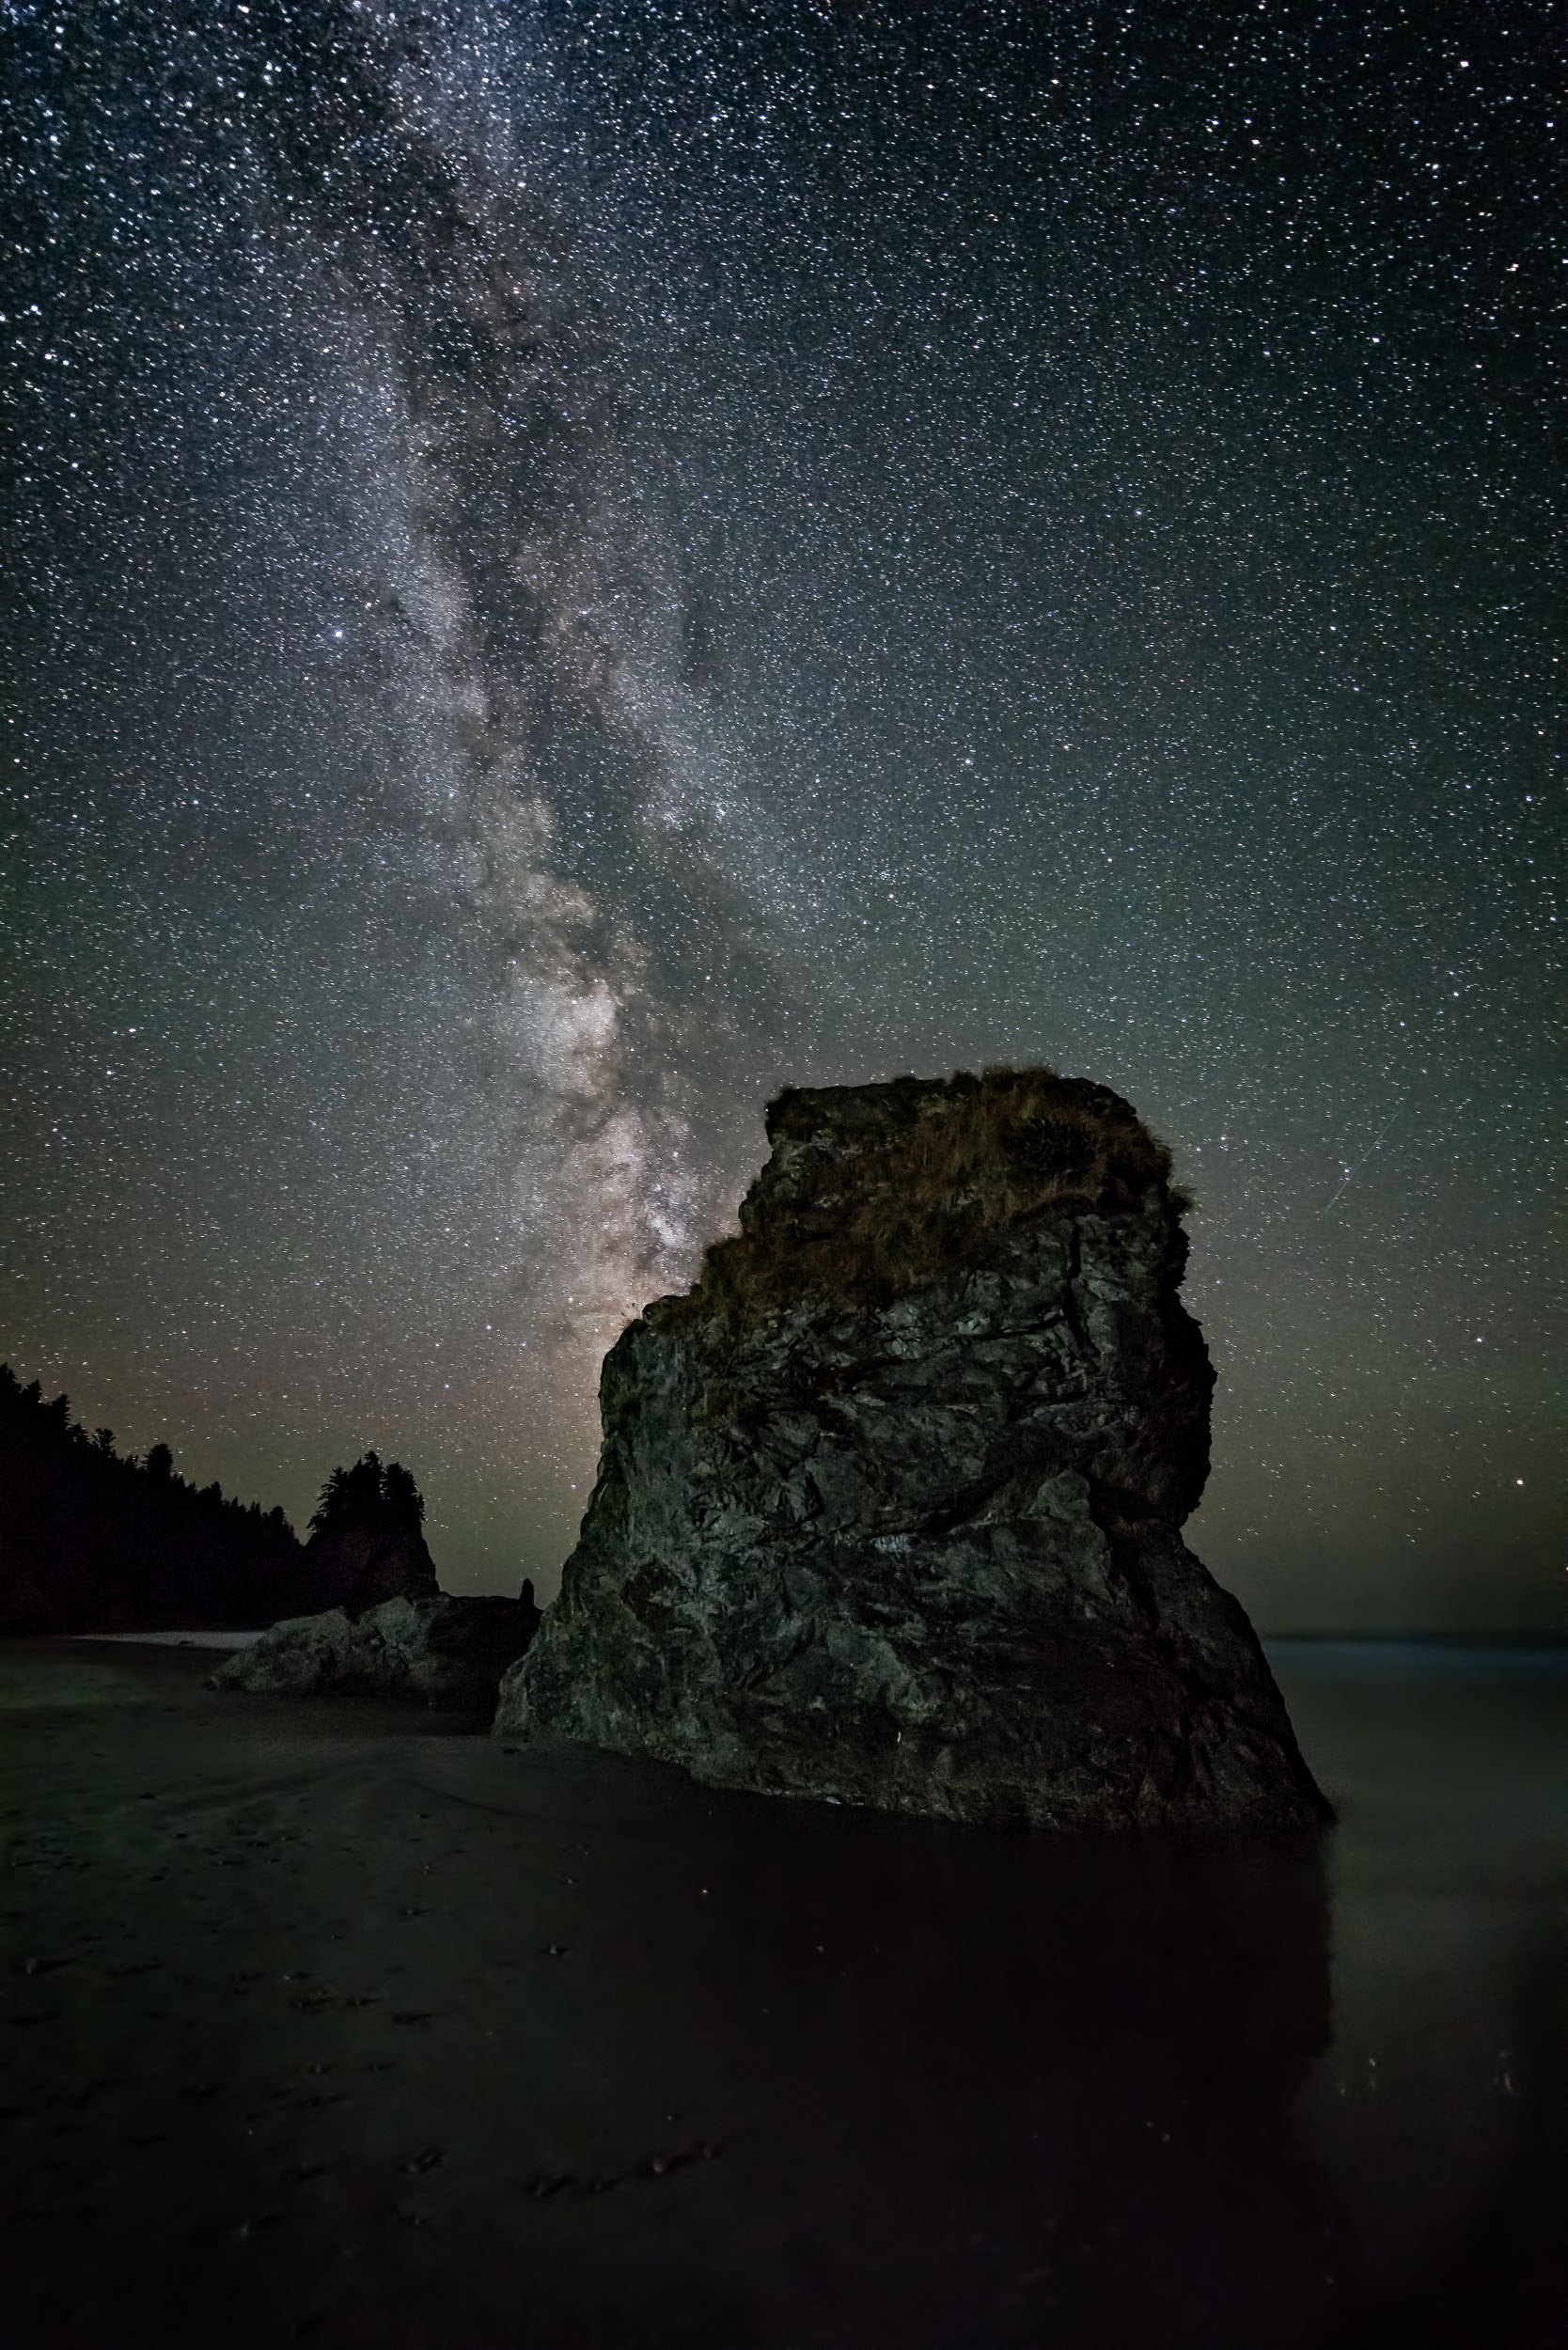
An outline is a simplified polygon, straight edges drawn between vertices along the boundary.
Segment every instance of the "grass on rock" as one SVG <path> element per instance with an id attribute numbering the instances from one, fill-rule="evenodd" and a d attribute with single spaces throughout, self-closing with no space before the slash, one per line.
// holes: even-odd
<path id="1" fill-rule="evenodd" d="M 741 1233 L 709 1247 L 695 1289 L 650 1309 L 664 1325 L 721 1316 L 738 1325 L 756 1323 L 811 1293 L 849 1304 L 882 1304 L 991 1253 L 1000 1235 L 1052 1210 L 1129 1208 L 1157 1186 L 1179 1214 L 1191 1201 L 1170 1186 L 1171 1155 L 1120 1097 L 1102 1087 L 1037 1067 L 926 1080 L 904 1076 L 885 1087 L 787 1089 L 769 1107 L 766 1127 L 776 1153 L 741 1206 Z"/>

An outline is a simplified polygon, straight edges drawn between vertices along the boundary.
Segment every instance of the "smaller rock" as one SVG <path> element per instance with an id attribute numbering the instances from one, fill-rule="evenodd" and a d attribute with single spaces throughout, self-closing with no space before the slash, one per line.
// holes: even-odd
<path id="1" fill-rule="evenodd" d="M 251 1648 L 235 1653 L 210 1680 L 210 1687 L 290 1696 L 366 1697 L 478 1712 L 492 1711 L 503 1671 L 525 1653 L 541 1620 L 538 1607 L 500 1596 L 460 1597 L 439 1594 L 432 1597 L 391 1599 L 353 1618 L 340 1608 L 278 1622 Z"/>
<path id="2" fill-rule="evenodd" d="M 358 1616 L 393 1598 L 431 1599 L 439 1596 L 435 1568 L 422 1533 L 424 1501 L 413 1475 L 399 1463 L 384 1464 L 372 1449 L 351 1468 L 337 1467 L 327 1480 L 313 1517 L 302 1564 L 306 1590 L 329 1603 L 329 1607 Z"/>

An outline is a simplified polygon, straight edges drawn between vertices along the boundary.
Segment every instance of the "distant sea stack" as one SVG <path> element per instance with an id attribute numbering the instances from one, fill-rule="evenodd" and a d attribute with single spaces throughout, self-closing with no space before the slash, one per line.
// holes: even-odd
<path id="1" fill-rule="evenodd" d="M 438 1596 L 437 1573 L 423 1535 L 424 1502 L 413 1475 L 397 1462 L 384 1464 L 372 1449 L 351 1467 L 335 1469 L 324 1486 L 310 1526 L 304 1564 L 316 1606 L 356 1616 L 395 1598 L 418 1599 Z"/>
<path id="2" fill-rule="evenodd" d="M 670 1761 L 713 1783 L 961 1820 L 1082 1828 L 1147 1826 L 1294 1828 L 1327 1817 L 1250 1623 L 1180 1539 L 1207 1477 L 1212 1371 L 1200 1333 L 1178 1296 L 1187 1252 L 1168 1157 L 1125 1102 L 1100 1086 L 1036 1070 L 784 1092 L 766 1114 L 772 1155 L 742 1206 L 740 1236 L 713 1246 L 691 1293 L 657 1302 L 625 1331 L 603 1366 L 600 1475 L 557 1601 L 503 1685 L 494 1728 L 513 1742 L 547 1733 Z"/>
<path id="3" fill-rule="evenodd" d="M 369 1451 L 351 1468 L 335 1468 L 322 1489 L 304 1558 L 313 1591 L 320 1594 L 317 1612 L 284 1619 L 211 1676 L 211 1686 L 283 1696 L 368 1697 L 491 1714 L 503 1671 L 524 1653 L 541 1621 L 530 1582 L 524 1581 L 520 1597 L 444 1595 L 422 1530 L 425 1504 L 412 1472 Z"/>

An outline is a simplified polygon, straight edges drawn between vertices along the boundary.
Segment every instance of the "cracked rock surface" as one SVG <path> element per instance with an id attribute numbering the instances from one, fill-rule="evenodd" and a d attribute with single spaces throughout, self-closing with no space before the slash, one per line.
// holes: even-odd
<path id="1" fill-rule="evenodd" d="M 526 1585 L 524 1597 L 396 1597 L 353 1617 L 340 1608 L 282 1621 L 251 1648 L 239 1652 L 211 1677 L 211 1686 L 285 1696 L 368 1697 L 483 1713 L 491 1711 L 503 1671 L 524 1653 L 541 1618 Z"/>
<path id="2" fill-rule="evenodd" d="M 1207 1477 L 1212 1371 L 1200 1330 L 1178 1298 L 1187 1248 L 1164 1152 L 1113 1093 L 1043 1071 L 786 1093 L 768 1112 L 772 1156 L 742 1209 L 742 1238 L 719 1245 L 690 1295 L 658 1302 L 625 1331 L 603 1367 L 600 1475 L 557 1602 L 502 1686 L 494 1728 L 515 1741 L 544 1732 L 677 1762 L 708 1782 L 962 1820 L 1059 1826 L 1294 1827 L 1326 1816 L 1250 1622 L 1180 1539 Z"/>

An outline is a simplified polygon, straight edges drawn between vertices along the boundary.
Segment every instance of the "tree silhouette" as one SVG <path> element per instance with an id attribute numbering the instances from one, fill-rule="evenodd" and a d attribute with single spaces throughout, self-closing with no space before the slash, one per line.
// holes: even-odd
<path id="1" fill-rule="evenodd" d="M 312 1534 L 336 1533 L 353 1526 L 392 1536 L 421 1528 L 425 1503 L 412 1473 L 396 1461 L 384 1465 L 372 1449 L 350 1468 L 336 1467 L 326 1480 L 308 1527 Z"/>
<path id="2" fill-rule="evenodd" d="M 216 1481 L 198 1492 L 175 1472 L 169 1446 L 152 1446 L 144 1464 L 117 1454 L 111 1430 L 88 1432 L 72 1422 L 66 1395 L 45 1402 L 37 1379 L 24 1387 L 8 1367 L 0 1366 L 0 1630 L 15 1633 L 263 1625 L 310 1606 L 312 1593 L 300 1545 L 283 1513 L 226 1498 Z"/>

